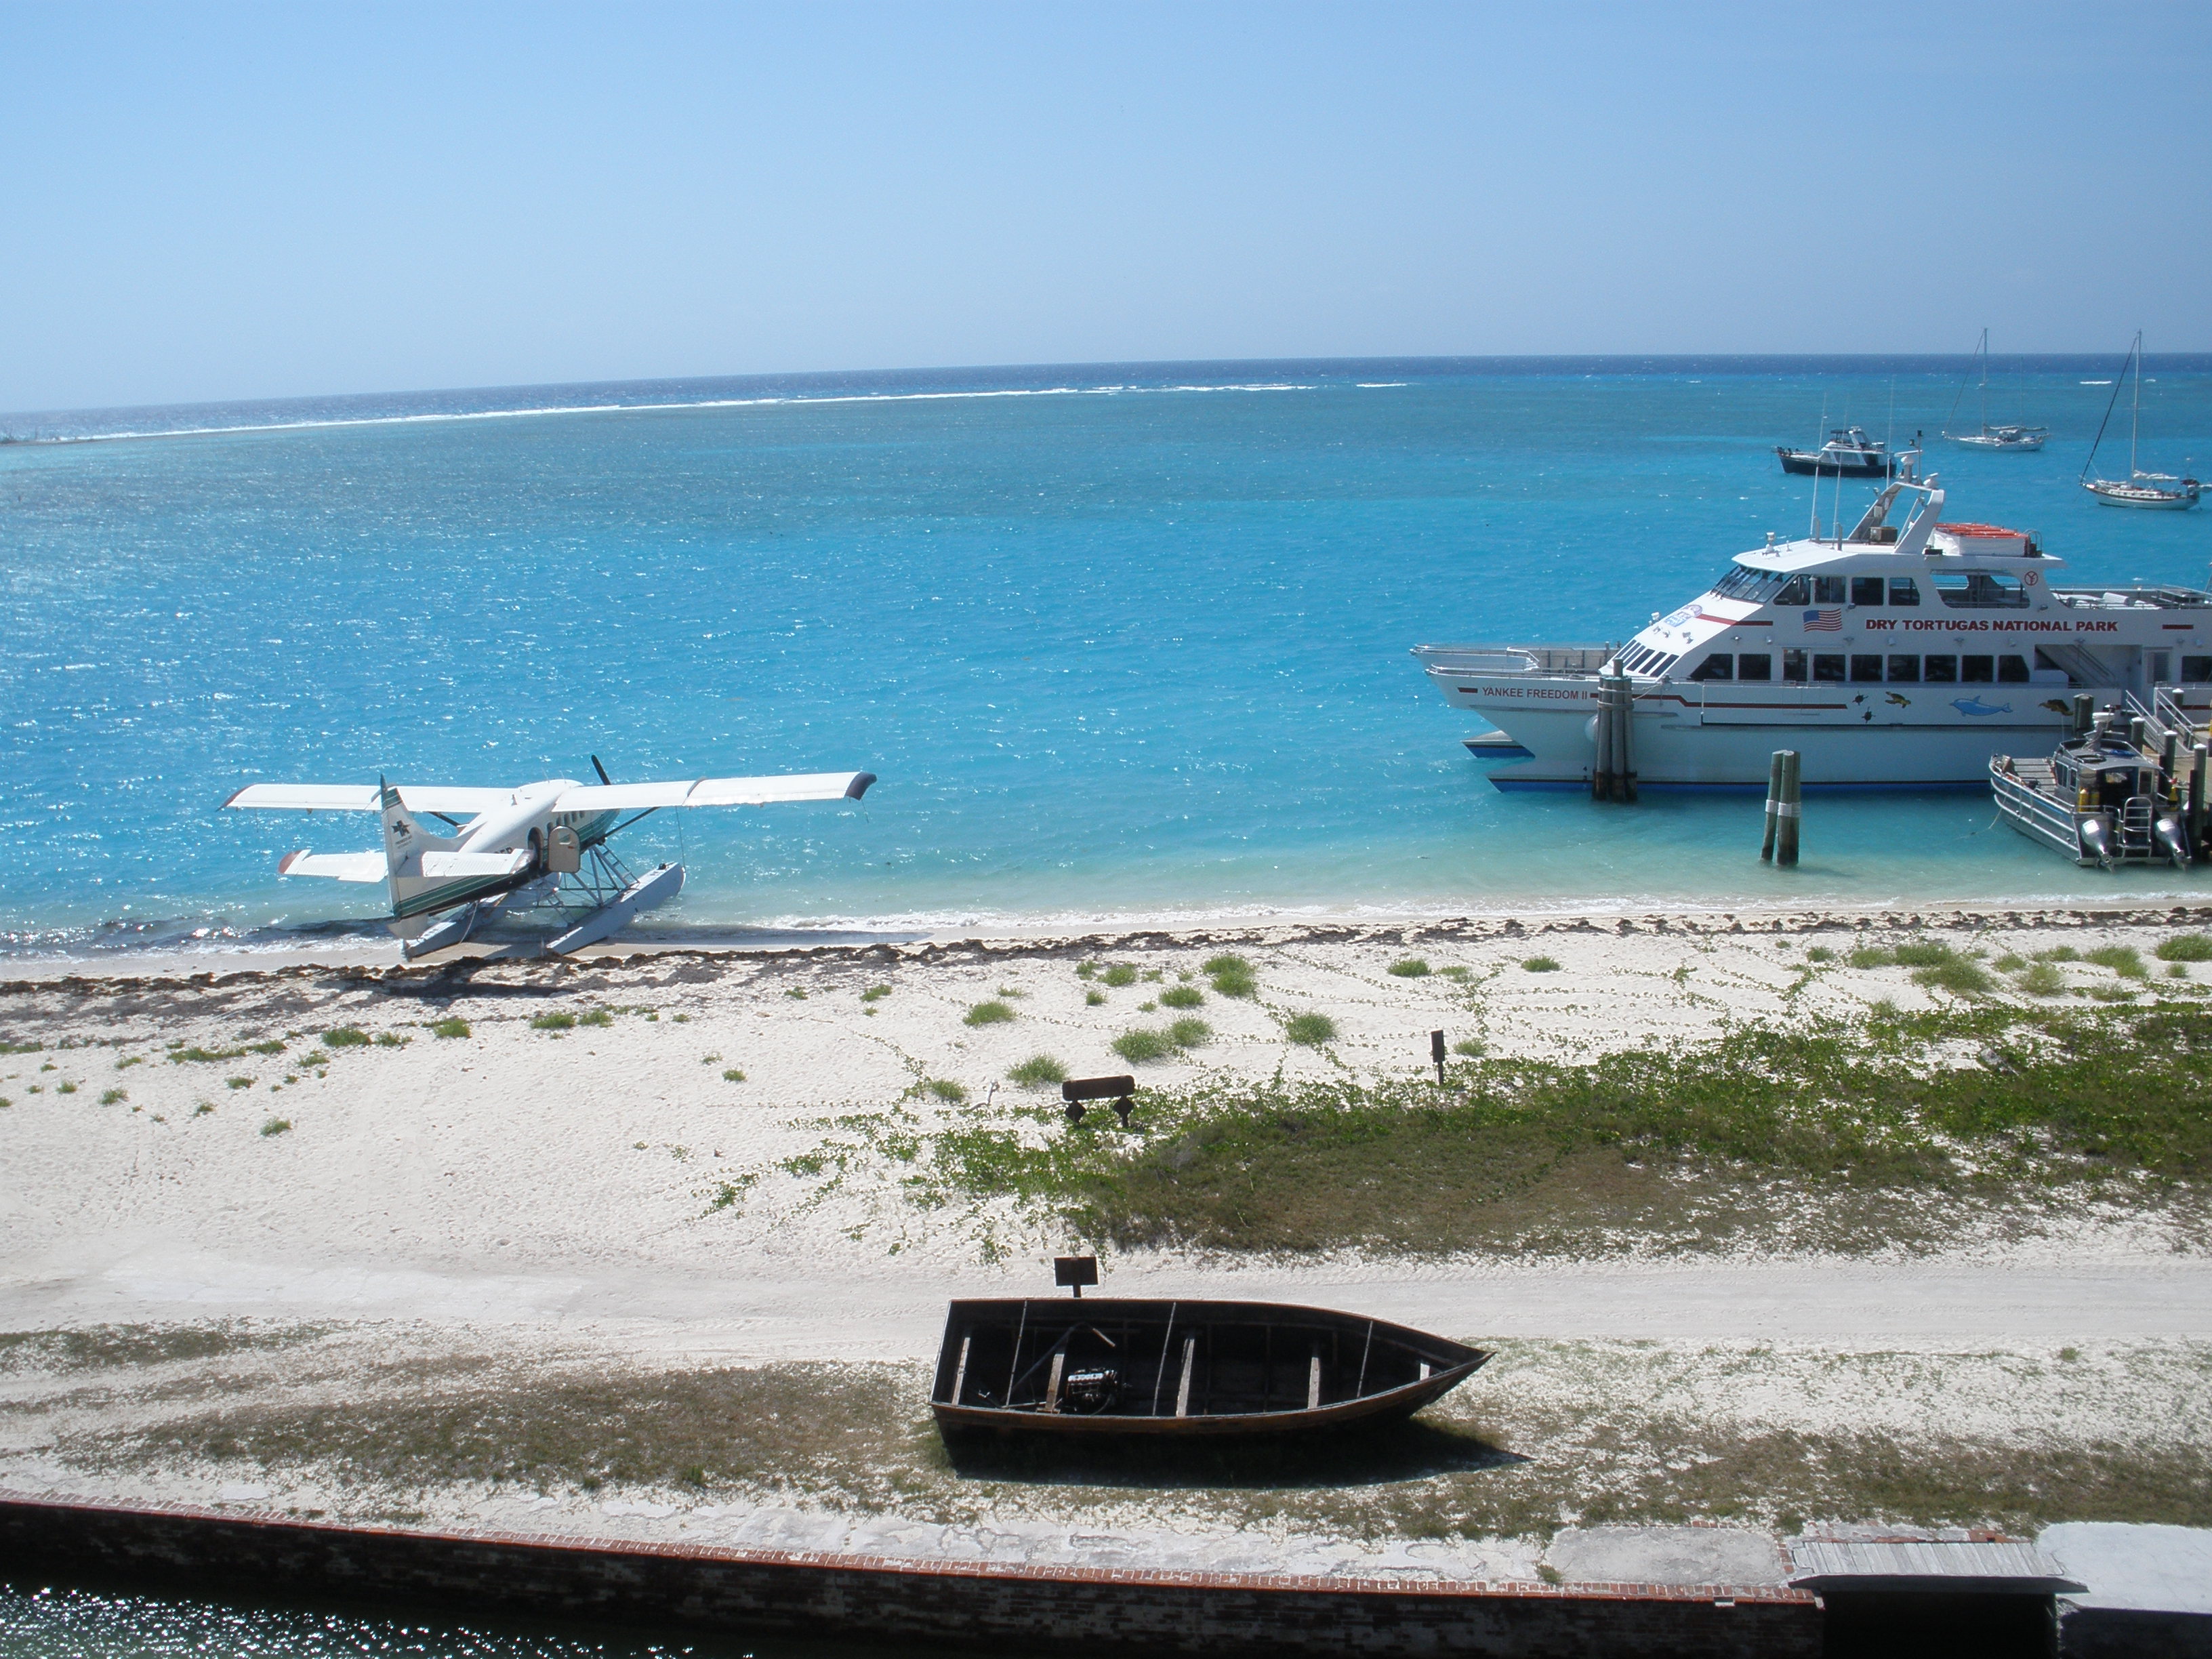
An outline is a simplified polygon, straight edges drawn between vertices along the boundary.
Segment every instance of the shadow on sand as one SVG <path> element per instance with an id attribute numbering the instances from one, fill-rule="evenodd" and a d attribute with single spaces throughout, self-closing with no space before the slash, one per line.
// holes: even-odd
<path id="1" fill-rule="evenodd" d="M 945 1449 L 953 1470 L 963 1478 L 1045 1484 L 1134 1487 L 1265 1489 L 1346 1487 L 1421 1479 L 1445 1474 L 1516 1467 L 1529 1461 L 1468 1431 L 1415 1421 L 1305 1438 L 1282 1437 L 1247 1438 L 1131 1437 L 1083 1440 L 973 1431 L 946 1436 Z"/>

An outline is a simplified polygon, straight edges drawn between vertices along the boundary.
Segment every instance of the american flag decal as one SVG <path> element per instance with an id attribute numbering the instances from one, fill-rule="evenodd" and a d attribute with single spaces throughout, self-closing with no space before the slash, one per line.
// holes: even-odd
<path id="1" fill-rule="evenodd" d="M 1805 610 L 1802 617 L 1803 627 L 1808 631 L 1839 632 L 1841 628 L 1841 611 L 1837 609 Z"/>

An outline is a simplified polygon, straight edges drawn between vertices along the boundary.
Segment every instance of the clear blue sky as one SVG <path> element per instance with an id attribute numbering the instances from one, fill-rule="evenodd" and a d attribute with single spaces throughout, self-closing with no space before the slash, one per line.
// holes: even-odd
<path id="1" fill-rule="evenodd" d="M 0 409 L 764 371 L 1036 362 L 1405 354 L 1965 350 L 1985 322 L 2003 350 L 2119 350 L 2139 325 L 2154 351 L 2212 348 L 2212 7 L 2109 4 L 1207 5 L 40 5 L 18 0 L 0 27 L 5 296 Z"/>

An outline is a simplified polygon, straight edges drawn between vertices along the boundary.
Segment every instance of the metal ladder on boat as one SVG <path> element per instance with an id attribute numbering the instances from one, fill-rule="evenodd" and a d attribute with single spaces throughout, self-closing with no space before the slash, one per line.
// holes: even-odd
<path id="1" fill-rule="evenodd" d="M 2149 859 L 2154 854 L 2154 828 L 2156 804 L 2151 796 L 2137 795 L 2126 799 L 2118 817 L 2118 846 L 2116 850 L 2122 859 Z"/>

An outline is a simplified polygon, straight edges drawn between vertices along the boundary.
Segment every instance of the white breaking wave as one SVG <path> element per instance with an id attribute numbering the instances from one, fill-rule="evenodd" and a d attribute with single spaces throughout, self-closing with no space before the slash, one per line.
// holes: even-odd
<path id="1" fill-rule="evenodd" d="M 1314 385 L 1293 383 L 1239 383 L 1214 385 L 1066 386 L 905 392 L 785 395 L 645 403 L 550 406 L 477 410 L 437 411 L 92 433 L 36 441 L 44 445 L 379 426 L 581 415 L 656 412 L 757 407 L 1068 396 L 1099 396 L 1201 392 L 1279 392 L 1316 389 Z"/>

